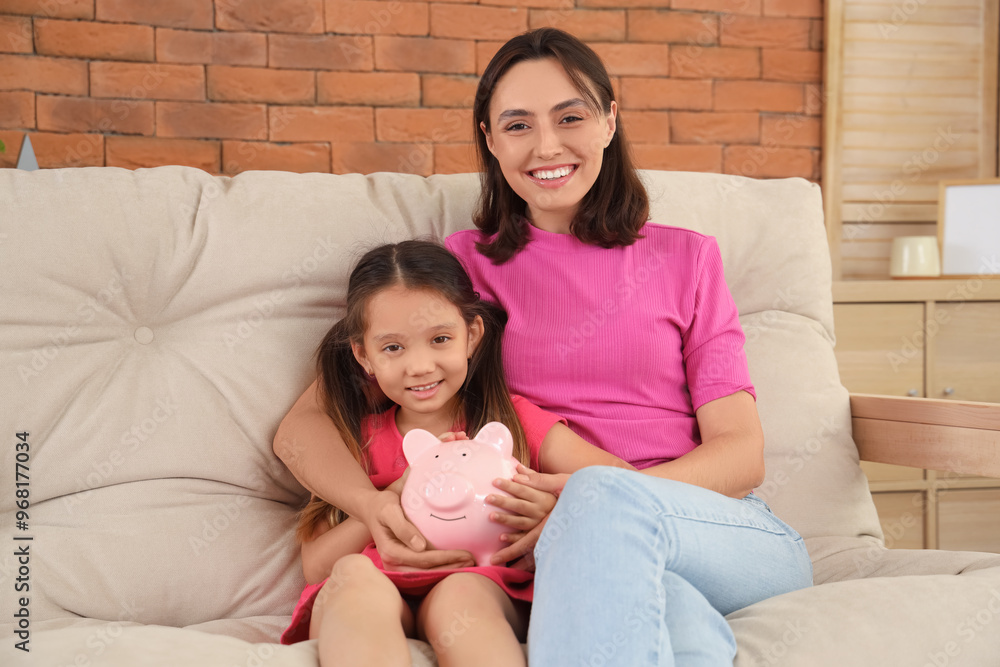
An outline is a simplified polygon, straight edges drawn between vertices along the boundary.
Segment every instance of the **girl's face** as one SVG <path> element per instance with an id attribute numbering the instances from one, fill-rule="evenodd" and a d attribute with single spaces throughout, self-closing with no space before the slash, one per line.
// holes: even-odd
<path id="1" fill-rule="evenodd" d="M 504 176 L 511 187 L 527 204 L 531 221 L 537 228 L 559 233 L 567 233 L 581 201 L 596 181 L 602 165 L 604 150 L 615 133 L 617 104 L 612 100 L 610 114 L 595 114 L 560 63 L 552 58 L 520 62 L 509 69 L 497 83 L 490 104 L 490 131 L 480 122 L 489 149 L 496 158 Z"/>
<path id="2" fill-rule="evenodd" d="M 400 410 L 410 418 L 420 414 L 427 423 L 447 419 L 443 429 L 449 431 L 457 402 L 457 395 L 467 376 L 469 359 L 482 338 L 483 330 L 482 317 L 477 317 L 470 327 L 466 325 L 459 309 L 436 291 L 424 289 L 414 290 L 398 285 L 377 293 L 367 304 L 368 329 L 365 334 L 363 345 L 353 345 L 355 357 L 368 373 L 374 371 L 376 380 L 386 396 L 400 406 Z"/>

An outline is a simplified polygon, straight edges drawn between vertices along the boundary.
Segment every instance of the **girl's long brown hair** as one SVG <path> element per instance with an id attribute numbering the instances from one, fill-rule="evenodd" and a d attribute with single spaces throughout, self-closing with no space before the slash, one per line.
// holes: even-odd
<path id="1" fill-rule="evenodd" d="M 496 53 L 480 79 L 475 98 L 473 117 L 477 151 L 482 170 L 481 178 L 482 188 L 474 223 L 487 236 L 497 235 L 491 242 L 477 242 L 477 250 L 496 264 L 504 263 L 525 246 L 527 236 L 521 220 L 527 213 L 526 202 L 514 192 L 504 177 L 497 159 L 490 152 L 480 122 L 491 133 L 490 108 L 493 93 L 499 80 L 516 64 L 523 61 L 551 58 L 559 62 L 595 112 L 610 113 L 614 94 L 610 79 L 600 58 L 591 48 L 569 33 L 553 28 L 542 28 L 513 37 Z M 582 200 L 570 230 L 580 241 L 607 248 L 630 245 L 642 236 L 639 232 L 649 217 L 648 195 L 635 169 L 619 112 L 615 134 L 604 152 L 602 167 L 595 183 Z"/>
<path id="2" fill-rule="evenodd" d="M 367 327 L 367 305 L 372 297 L 384 290 L 399 285 L 409 289 L 433 290 L 458 308 L 468 327 L 479 315 L 483 321 L 483 335 L 470 360 L 466 380 L 458 395 L 460 425 L 472 436 L 488 422 L 497 421 L 508 427 L 514 439 L 514 457 L 528 465 L 528 448 L 524 431 L 517 417 L 503 373 L 501 337 L 506 321 L 506 313 L 498 307 L 480 299 L 461 263 L 447 249 L 433 242 L 414 240 L 377 247 L 363 255 L 351 274 L 347 292 L 345 316 L 333 326 L 324 338 L 317 352 L 318 387 L 321 404 L 334 423 L 348 449 L 369 473 L 370 463 L 363 425 L 366 416 L 383 414 L 392 404 L 369 378 L 353 355 L 352 343 L 362 344 Z M 319 522 L 326 520 L 335 526 L 345 515 L 323 499 L 313 496 L 300 514 L 296 536 L 300 542 L 310 540 Z"/>

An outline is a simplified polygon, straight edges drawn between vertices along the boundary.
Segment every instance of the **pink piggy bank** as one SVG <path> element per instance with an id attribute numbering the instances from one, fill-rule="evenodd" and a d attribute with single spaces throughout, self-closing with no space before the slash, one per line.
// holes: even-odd
<path id="1" fill-rule="evenodd" d="M 402 447 L 411 471 L 401 492 L 401 503 L 406 516 L 428 540 L 433 548 L 467 550 L 474 556 L 477 566 L 490 565 L 490 557 L 504 546 L 498 537 L 511 529 L 489 520 L 489 513 L 503 511 L 485 503 L 485 497 L 490 494 L 509 495 L 492 485 L 495 478 L 512 478 L 516 472 L 517 460 L 512 457 L 513 440 L 509 430 L 499 422 L 490 422 L 481 429 L 474 439 L 442 442 L 430 432 L 420 429 L 411 430 L 405 435 Z"/>

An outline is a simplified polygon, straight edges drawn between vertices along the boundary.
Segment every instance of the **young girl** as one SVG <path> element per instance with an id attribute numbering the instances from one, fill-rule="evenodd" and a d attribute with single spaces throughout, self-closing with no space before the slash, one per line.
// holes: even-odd
<path id="1" fill-rule="evenodd" d="M 366 470 L 374 486 L 399 494 L 406 465 L 402 450 L 402 436 L 414 427 L 450 436 L 455 431 L 474 433 L 491 420 L 507 424 L 515 440 L 514 455 L 526 466 L 549 473 L 568 473 L 590 464 L 632 467 L 580 439 L 561 419 L 508 392 L 502 370 L 500 342 L 505 315 L 494 306 L 480 300 L 461 264 L 444 247 L 421 240 L 379 247 L 364 255 L 349 279 L 346 316 L 329 331 L 317 353 L 321 401 L 350 451 Z M 385 567 L 364 523 L 345 516 L 326 501 L 314 497 L 301 515 L 299 529 L 304 573 L 308 583 L 282 640 L 283 644 L 318 637 L 321 665 L 409 665 L 408 636 L 430 641 L 441 665 L 524 665 L 520 643 L 525 637 L 533 584 L 530 569 L 501 566 L 473 567 L 468 553 L 457 553 L 469 567 L 399 572 Z M 555 504 L 554 496 L 510 481 L 497 484 L 514 497 L 488 497 L 488 502 L 515 514 L 497 513 L 494 518 L 514 530 L 506 539 L 514 541 L 541 522 Z"/>

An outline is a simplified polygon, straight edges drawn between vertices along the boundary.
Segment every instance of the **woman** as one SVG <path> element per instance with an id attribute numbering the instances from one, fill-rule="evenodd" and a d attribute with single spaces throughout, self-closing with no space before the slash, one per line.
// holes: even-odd
<path id="1" fill-rule="evenodd" d="M 565 419 L 580 436 L 634 465 L 640 472 L 594 467 L 566 477 L 531 473 L 522 481 L 561 497 L 547 522 L 498 555 L 500 561 L 533 552 L 537 562 L 535 600 L 529 633 L 529 657 L 532 664 L 731 665 L 736 644 L 723 615 L 765 598 L 811 584 L 811 566 L 801 538 L 750 492 L 763 480 L 763 438 L 742 346 L 744 341 L 715 240 L 690 231 L 648 224 L 648 200 L 632 165 L 607 72 L 593 51 L 565 32 L 546 28 L 513 38 L 498 51 L 481 78 L 474 111 L 483 170 L 483 196 L 474 231 L 456 233 L 446 243 L 462 260 L 482 297 L 500 304 L 510 315 L 504 338 L 504 364 L 511 390 Z M 424 543 L 402 519 L 397 500 L 372 489 L 359 470 L 338 470 L 325 483 L 316 471 L 350 466 L 351 458 L 306 444 L 301 434 L 315 426 L 330 431 L 308 390 L 279 429 L 274 449 L 314 493 L 346 495 L 345 484 L 356 494 L 353 509 L 398 562 L 425 567 L 461 562 L 462 553 L 421 551 Z"/>

